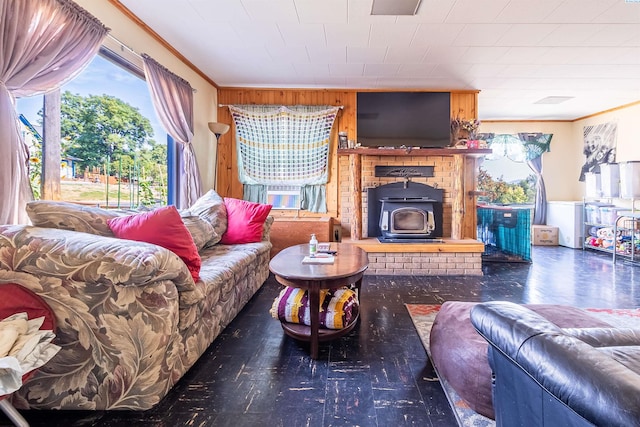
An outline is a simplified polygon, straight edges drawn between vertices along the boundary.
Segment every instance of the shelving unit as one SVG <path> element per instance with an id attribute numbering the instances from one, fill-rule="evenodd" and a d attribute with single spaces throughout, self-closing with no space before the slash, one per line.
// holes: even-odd
<path id="1" fill-rule="evenodd" d="M 637 247 L 636 241 L 640 241 L 640 230 L 638 226 L 640 223 L 640 212 L 635 210 L 635 206 L 632 205 L 632 210 L 619 212 L 614 225 L 614 235 L 616 236 L 620 235 L 620 239 L 622 239 L 622 250 L 613 250 L 613 260 L 615 264 L 617 254 L 618 255 L 627 257 L 632 261 L 640 261 L 639 255 L 640 255 L 639 251 Z M 624 239 L 630 239 L 627 241 Z"/>
<path id="2" fill-rule="evenodd" d="M 612 254 L 613 262 L 616 263 L 616 257 L 623 257 L 635 262 L 640 262 L 640 251 L 638 247 L 640 240 L 640 210 L 635 204 L 640 199 L 632 198 L 584 198 L 583 221 L 584 230 L 583 249 L 588 249 L 600 251 Z M 610 210 L 606 217 L 601 214 Z"/>

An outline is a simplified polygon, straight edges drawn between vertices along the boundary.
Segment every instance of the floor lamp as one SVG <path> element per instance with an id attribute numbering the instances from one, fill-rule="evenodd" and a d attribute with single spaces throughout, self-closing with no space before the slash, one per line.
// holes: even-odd
<path id="1" fill-rule="evenodd" d="M 213 187 L 217 192 L 217 172 L 218 156 L 218 152 L 219 138 L 230 130 L 230 125 L 221 123 L 213 122 L 209 122 L 208 125 L 210 131 L 215 135 L 216 139 L 215 151 L 214 178 L 214 183 Z"/>

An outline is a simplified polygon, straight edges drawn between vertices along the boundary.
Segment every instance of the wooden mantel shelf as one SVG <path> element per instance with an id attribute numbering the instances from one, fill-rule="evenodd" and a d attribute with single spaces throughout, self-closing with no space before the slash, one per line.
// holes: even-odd
<path id="1" fill-rule="evenodd" d="M 351 155 L 355 154 L 359 155 L 380 156 L 440 156 L 469 155 L 480 156 L 493 153 L 491 149 L 466 149 L 444 148 L 395 148 L 391 149 L 371 148 L 355 148 L 351 149 L 338 149 L 337 151 L 338 155 Z"/>

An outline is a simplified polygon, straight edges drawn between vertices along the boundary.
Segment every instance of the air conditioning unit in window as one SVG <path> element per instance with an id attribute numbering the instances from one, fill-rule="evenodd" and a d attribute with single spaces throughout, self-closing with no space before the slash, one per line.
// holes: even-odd
<path id="1" fill-rule="evenodd" d="M 300 208 L 300 187 L 296 186 L 267 186 L 267 203 L 272 205 L 274 209 L 294 209 L 296 210 Z"/>

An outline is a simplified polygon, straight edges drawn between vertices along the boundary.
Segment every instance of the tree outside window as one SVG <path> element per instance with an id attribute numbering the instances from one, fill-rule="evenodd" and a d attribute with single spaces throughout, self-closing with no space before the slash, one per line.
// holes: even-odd
<path id="1" fill-rule="evenodd" d="M 97 56 L 83 73 L 63 87 L 60 107 L 61 121 L 61 148 L 63 168 L 61 187 L 63 200 L 82 203 L 126 207 L 161 205 L 167 204 L 167 157 L 166 134 L 155 117 L 148 89 L 144 80 L 101 56 Z M 18 99 L 18 111 L 24 114 L 36 133 L 41 133 L 43 101 L 41 97 Z M 41 164 L 41 142 L 36 135 L 30 139 L 32 186 L 38 199 Z M 25 127 L 25 136 L 35 133 Z M 160 142 L 153 137 L 159 135 Z"/>

